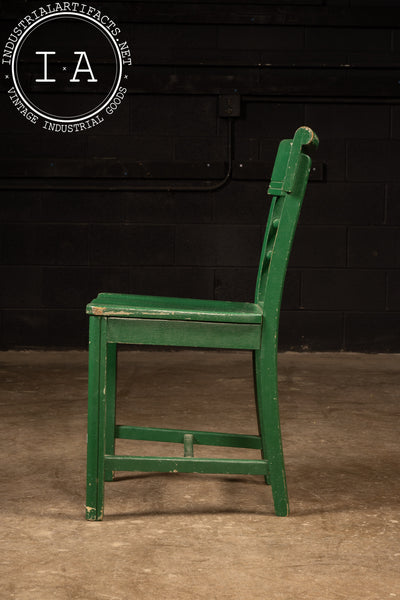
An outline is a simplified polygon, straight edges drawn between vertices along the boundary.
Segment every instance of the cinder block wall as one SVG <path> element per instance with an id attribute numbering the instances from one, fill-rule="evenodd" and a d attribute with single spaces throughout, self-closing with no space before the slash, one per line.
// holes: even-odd
<path id="1" fill-rule="evenodd" d="M 278 141 L 291 135 L 301 123 L 315 128 L 321 140 L 296 239 L 284 293 L 280 337 L 281 349 L 380 351 L 400 351 L 400 305 L 400 167 L 400 10 L 395 3 L 354 1 L 277 3 L 255 2 L 96 2 L 97 6 L 109 10 L 124 29 L 135 57 L 128 96 L 115 115 L 100 126 L 81 134 L 54 134 L 32 127 L 12 107 L 3 81 L 1 97 L 0 189 L 10 167 L 38 177 L 44 186 L 38 190 L 1 189 L 1 243 L 0 334 L 2 347 L 83 347 L 87 338 L 86 303 L 100 291 L 111 291 L 238 300 L 252 300 L 259 251 L 268 207 L 266 183 Z M 143 163 L 144 185 L 159 184 L 155 177 L 172 178 L 167 185 L 193 185 L 193 179 L 185 180 L 185 167 L 201 186 L 222 178 L 226 168 L 227 119 L 219 116 L 219 97 L 226 94 L 241 95 L 241 115 L 233 120 L 233 179 L 216 192 L 124 192 L 57 190 L 57 175 L 80 172 L 84 186 L 94 164 L 102 164 L 103 175 L 113 176 L 116 165 L 124 169 Z M 30 1 L 1 4 L 1 32 L 4 43 L 16 20 L 38 5 Z M 55 177 L 45 179 L 50 163 Z M 116 186 L 122 181 L 117 168 Z"/>

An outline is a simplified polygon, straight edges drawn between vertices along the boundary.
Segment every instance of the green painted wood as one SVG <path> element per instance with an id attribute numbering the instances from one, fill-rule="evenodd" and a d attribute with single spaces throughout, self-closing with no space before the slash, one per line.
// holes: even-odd
<path id="1" fill-rule="evenodd" d="M 110 455 L 115 453 L 115 425 L 116 405 L 117 355 L 117 344 L 107 344 L 106 366 L 107 380 L 106 384 L 107 392 L 105 400 L 106 402 L 105 440 L 105 453 Z M 113 472 L 107 468 L 105 471 L 105 481 L 112 481 L 114 477 Z"/>
<path id="2" fill-rule="evenodd" d="M 262 323 L 262 312 L 259 306 L 253 303 L 231 302 L 185 298 L 176 298 L 122 294 L 100 293 L 97 298 L 87 305 L 87 313 L 99 316 L 114 316 L 126 318 L 135 318 L 158 319 L 237 323 Z"/>
<path id="3" fill-rule="evenodd" d="M 187 458 L 193 458 L 194 456 L 194 451 L 193 446 L 194 442 L 194 438 L 193 434 L 187 433 L 185 433 L 183 442 L 184 446 L 184 457 Z"/>
<path id="4" fill-rule="evenodd" d="M 303 127 L 297 130 L 293 139 L 281 141 L 275 163 L 269 190 L 273 197 L 263 243 L 257 279 L 254 303 L 240 303 L 102 293 L 86 307 L 90 316 L 87 503 L 87 518 L 99 520 L 103 518 L 104 490 L 104 479 L 111 479 L 113 471 L 143 471 L 254 474 L 263 475 L 266 482 L 271 484 L 276 515 L 285 516 L 289 513 L 289 507 L 280 426 L 277 377 L 277 352 L 280 305 L 287 266 L 312 161 L 303 150 L 318 145 L 318 139 L 309 128 Z M 259 436 L 224 433 L 137 427 L 115 424 L 116 347 L 118 343 L 245 349 L 253 351 L 253 368 L 259 430 Z M 184 444 L 184 457 L 115 456 L 115 438 L 173 442 Z M 193 443 L 207 445 L 261 449 L 261 460 L 193 458 Z"/>
<path id="5" fill-rule="evenodd" d="M 267 465 L 265 460 L 235 459 L 188 458 L 182 457 L 164 457 L 120 456 L 116 455 L 114 456 L 106 456 L 105 461 L 108 467 L 115 471 L 165 472 L 176 473 L 197 473 L 220 474 L 242 474 L 265 475 L 267 471 Z"/>
<path id="6" fill-rule="evenodd" d="M 88 425 L 87 448 L 87 485 L 86 516 L 87 520 L 102 520 L 103 516 L 104 496 L 104 464 L 106 429 L 107 368 L 107 359 L 106 320 L 91 317 L 89 325 L 90 329 L 89 348 Z"/>
<path id="7" fill-rule="evenodd" d="M 278 516 L 287 516 L 289 512 L 289 504 L 281 435 L 278 395 L 276 355 L 269 353 L 269 345 L 275 343 L 273 337 L 266 337 L 262 350 L 254 352 L 255 358 L 254 362 L 256 386 L 258 419 L 262 444 L 262 457 L 267 460 L 268 468 L 266 476 L 266 483 L 271 485 L 274 501 L 275 511 Z"/>
<path id="8" fill-rule="evenodd" d="M 107 321 L 101 318 L 100 323 L 100 337 L 98 349 L 100 360 L 100 375 L 98 381 L 99 388 L 98 393 L 99 424 L 98 447 L 98 460 L 97 483 L 97 520 L 102 520 L 104 511 L 104 493 L 105 471 L 105 460 L 104 462 L 106 444 L 107 402 L 107 398 L 109 394 L 108 386 L 110 381 L 107 371 L 108 367 Z"/>
<path id="9" fill-rule="evenodd" d="M 89 318 L 89 350 L 88 373 L 88 400 L 87 455 L 87 474 L 86 497 L 86 516 L 87 520 L 98 520 L 97 500 L 98 447 L 99 425 L 99 389 L 100 367 L 100 359 L 98 350 L 100 339 L 100 320 L 96 318 Z"/>
<path id="10" fill-rule="evenodd" d="M 202 445 L 230 447 L 244 448 L 261 449 L 261 440 L 259 436 L 253 435 L 202 431 L 159 428 L 133 426 L 123 425 L 117 425 L 115 431 L 115 438 L 122 439 L 141 440 L 177 443 L 184 443 L 184 436 L 188 434 L 193 436 L 193 440 L 195 444 Z"/>
<path id="11" fill-rule="evenodd" d="M 304 146 L 318 146 L 318 137 L 308 128 L 300 128 L 296 133 L 293 140 L 283 140 L 280 144 L 271 179 L 269 191 L 273 198 L 264 238 L 256 286 L 255 302 L 262 307 L 266 325 L 262 329 L 261 348 L 254 351 L 254 375 L 257 403 L 259 429 L 262 442 L 262 456 L 268 460 L 268 471 L 265 483 L 271 483 L 276 514 L 280 516 L 289 515 L 289 506 L 281 434 L 278 397 L 277 368 L 278 333 L 281 301 L 287 267 L 302 203 L 311 166 L 311 158 L 302 152 Z"/>
<path id="12" fill-rule="evenodd" d="M 150 319 L 133 319 L 108 317 L 108 341 L 113 342 L 134 344 L 178 346 L 216 348 L 251 349 L 260 348 L 261 329 L 260 325 L 227 323 L 214 323 Z"/>
<path id="13" fill-rule="evenodd" d="M 293 140 L 284 140 L 280 143 L 272 174 L 268 192 L 273 196 L 263 242 L 256 285 L 255 303 L 263 309 L 263 315 L 269 318 L 279 315 L 284 282 L 291 249 L 311 166 L 311 158 L 302 152 L 303 148 L 317 147 L 319 142 L 315 133 L 309 127 L 301 127 L 296 132 Z"/>

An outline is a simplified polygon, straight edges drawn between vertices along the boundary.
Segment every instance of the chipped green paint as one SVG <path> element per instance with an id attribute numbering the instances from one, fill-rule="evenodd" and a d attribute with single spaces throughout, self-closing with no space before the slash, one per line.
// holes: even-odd
<path id="1" fill-rule="evenodd" d="M 98 316 L 120 317 L 124 316 L 130 318 L 179 320 L 233 323 L 262 323 L 262 312 L 259 306 L 252 303 L 206 300 L 186 298 L 180 298 L 145 296 L 122 294 L 100 293 L 87 307 L 87 314 Z"/>
<path id="2" fill-rule="evenodd" d="M 288 516 L 289 506 L 281 439 L 277 382 L 277 352 L 279 317 L 282 293 L 288 261 L 312 161 L 303 149 L 318 145 L 318 138 L 309 127 L 300 127 L 291 140 L 283 140 L 279 147 L 268 192 L 273 196 L 263 243 L 257 278 L 254 303 L 232 302 L 101 293 L 86 308 L 90 316 L 89 341 L 89 386 L 86 517 L 89 521 L 103 519 L 104 481 L 112 481 L 114 471 L 141 471 L 252 474 L 264 476 L 266 483 L 271 485 L 276 515 Z M 116 365 L 116 347 L 121 343 L 245 349 L 253 351 L 254 378 L 259 428 L 259 436 L 200 431 L 137 427 L 115 424 Z M 182 443 L 184 447 L 184 457 L 165 457 L 121 456 L 115 455 L 115 439 L 130 439 Z M 194 458 L 193 444 L 261 449 L 261 458 L 255 460 Z"/>

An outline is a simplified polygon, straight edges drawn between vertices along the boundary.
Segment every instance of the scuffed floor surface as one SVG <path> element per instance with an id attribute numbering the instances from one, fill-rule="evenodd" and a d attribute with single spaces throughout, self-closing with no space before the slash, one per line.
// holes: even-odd
<path id="1" fill-rule="evenodd" d="M 0 600 L 337 600 L 400 599 L 400 355 L 318 354 L 283 354 L 279 358 L 281 417 L 292 516 L 280 519 L 274 515 L 271 492 L 261 477 L 178 474 L 119 474 L 117 481 L 107 484 L 104 522 L 84 521 L 87 354 L 83 352 L 0 352 L 1 380 L 1 491 Z M 250 353 L 166 352 L 129 352 L 120 352 L 118 422 L 134 424 L 256 433 Z M 160 452 L 147 443 L 142 453 L 181 454 L 181 448 Z M 118 451 L 136 453 L 135 442 L 123 441 Z M 239 450 L 211 449 L 211 455 L 233 456 Z M 206 455 L 208 449 L 196 447 L 196 455 Z"/>

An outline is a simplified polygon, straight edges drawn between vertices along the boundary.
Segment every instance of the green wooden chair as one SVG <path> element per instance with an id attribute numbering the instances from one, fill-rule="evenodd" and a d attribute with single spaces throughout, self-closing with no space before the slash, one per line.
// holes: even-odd
<path id="1" fill-rule="evenodd" d="M 318 145 L 318 138 L 309 127 L 299 127 L 293 138 L 280 143 L 268 192 L 272 199 L 260 260 L 254 303 L 220 301 L 105 293 L 101 293 L 86 307 L 89 317 L 89 385 L 86 519 L 100 521 L 103 517 L 104 495 L 104 481 L 111 481 L 115 471 L 245 474 L 262 475 L 271 486 L 276 515 L 288 516 L 289 508 L 280 427 L 277 382 L 277 345 L 281 298 L 289 256 L 312 162 L 303 149 Z M 259 428 L 259 435 L 139 427 L 115 424 L 116 372 L 117 344 L 139 344 L 251 350 L 253 355 L 255 389 Z M 182 443 L 184 452 L 180 457 L 115 455 L 115 442 L 117 438 Z M 193 454 L 193 444 L 259 449 L 261 459 L 196 458 Z"/>

